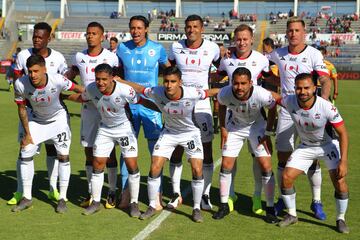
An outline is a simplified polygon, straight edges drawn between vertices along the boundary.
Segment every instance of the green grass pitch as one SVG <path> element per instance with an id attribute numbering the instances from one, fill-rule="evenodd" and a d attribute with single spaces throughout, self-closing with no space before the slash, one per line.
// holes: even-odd
<path id="1" fill-rule="evenodd" d="M 238 160 L 238 173 L 236 179 L 236 189 L 239 199 L 236 203 L 235 210 L 223 220 L 217 222 L 211 218 L 212 213 L 203 212 L 204 223 L 196 224 L 191 221 L 192 199 L 191 194 L 186 198 L 184 204 L 161 224 L 159 228 L 149 235 L 148 239 L 360 239 L 360 215 L 356 212 L 360 210 L 360 157 L 360 100 L 359 95 L 360 81 L 339 81 L 340 96 L 336 104 L 345 120 L 350 137 L 349 158 L 349 173 L 347 179 L 350 190 L 350 197 L 349 206 L 346 218 L 351 231 L 349 235 L 344 236 L 335 231 L 335 210 L 334 191 L 323 162 L 323 172 L 322 199 L 328 220 L 320 221 L 314 218 L 309 208 L 311 200 L 310 188 L 306 176 L 300 177 L 296 183 L 299 223 L 295 225 L 284 229 L 265 223 L 262 218 L 251 213 L 251 199 L 253 188 L 252 163 L 245 145 Z M 67 104 L 72 114 L 71 120 L 72 132 L 72 143 L 70 156 L 72 171 L 68 196 L 68 213 L 61 215 L 55 213 L 55 203 L 47 200 L 48 184 L 44 150 L 35 158 L 35 168 L 36 172 L 33 189 L 33 208 L 20 213 L 12 213 L 6 204 L 6 200 L 10 199 L 16 188 L 16 178 L 15 165 L 18 153 L 17 133 L 18 121 L 16 105 L 13 101 L 13 93 L 6 91 L 7 85 L 2 75 L 0 81 L 0 111 L 1 115 L 0 140 L 0 239 L 131 239 L 156 218 L 146 221 L 130 218 L 128 214 L 118 209 L 107 210 L 103 209 L 98 213 L 92 216 L 81 216 L 83 209 L 79 207 L 80 199 L 86 195 L 87 186 L 84 169 L 84 155 L 83 150 L 79 143 L 80 120 L 79 115 L 80 105 L 73 103 Z M 139 163 L 141 175 L 140 207 L 143 212 L 146 208 L 147 202 L 146 176 L 149 170 L 150 157 L 147 151 L 147 145 L 142 134 L 139 138 Z M 219 167 L 214 174 L 212 190 L 212 200 L 216 211 L 219 202 L 218 185 L 218 178 Z M 184 162 L 182 189 L 189 188 L 191 179 L 189 165 Z M 168 163 L 164 171 L 164 200 L 167 201 L 170 193 L 170 182 L 168 171 Z M 216 135 L 213 145 L 214 161 L 220 158 L 219 141 L 219 135 Z M 104 186 L 103 197 L 107 191 L 107 185 Z M 273 162 L 274 169 L 277 161 L 275 156 Z"/>

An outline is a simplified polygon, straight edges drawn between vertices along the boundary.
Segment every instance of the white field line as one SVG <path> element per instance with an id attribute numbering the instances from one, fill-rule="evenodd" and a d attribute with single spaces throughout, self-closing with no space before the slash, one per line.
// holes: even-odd
<path id="1" fill-rule="evenodd" d="M 157 217 L 152 221 L 140 232 L 132 239 L 135 240 L 143 240 L 147 238 L 150 234 L 158 228 L 160 227 L 161 223 L 165 220 L 170 216 L 172 212 L 170 211 L 163 210 L 159 216 Z M 182 196 L 185 198 L 191 191 L 191 186 L 189 186 L 182 192 Z M 214 164 L 214 171 L 221 163 L 221 156 Z"/>

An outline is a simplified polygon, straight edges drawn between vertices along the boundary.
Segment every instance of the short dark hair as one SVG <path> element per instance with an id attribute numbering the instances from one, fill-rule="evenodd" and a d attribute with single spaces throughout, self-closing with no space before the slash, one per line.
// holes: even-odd
<path id="1" fill-rule="evenodd" d="M 265 45 L 270 46 L 273 50 L 275 47 L 274 40 L 268 37 L 263 40 L 263 45 Z"/>
<path id="2" fill-rule="evenodd" d="M 110 65 L 106 63 L 104 63 L 97 65 L 95 68 L 95 74 L 100 72 L 104 72 L 110 74 L 108 75 L 113 75 L 113 69 Z"/>
<path id="3" fill-rule="evenodd" d="M 44 66 L 42 67 L 46 66 L 46 63 L 44 58 L 40 55 L 32 55 L 27 59 L 26 64 L 26 66 L 28 69 L 35 65 Z"/>
<path id="4" fill-rule="evenodd" d="M 102 32 L 103 34 L 105 30 L 104 29 L 103 25 L 97 22 L 90 22 L 87 26 L 87 28 L 94 27 L 95 27 L 99 28 Z"/>
<path id="5" fill-rule="evenodd" d="M 253 30 L 249 25 L 245 24 L 243 24 L 239 25 L 239 26 L 235 28 L 234 33 L 235 36 L 238 32 L 246 31 L 246 30 L 250 32 L 251 36 L 253 36 Z"/>
<path id="6" fill-rule="evenodd" d="M 236 68 L 232 75 L 232 82 L 236 75 L 237 76 L 242 76 L 244 75 L 248 77 L 249 81 L 251 81 L 251 77 L 252 78 L 250 70 L 244 67 L 240 67 Z"/>
<path id="7" fill-rule="evenodd" d="M 179 68 L 175 66 L 168 66 L 170 67 L 166 67 L 163 71 L 163 75 L 164 77 L 170 75 L 176 75 L 180 80 L 182 76 L 182 74 Z"/>
<path id="8" fill-rule="evenodd" d="M 114 42 L 118 43 L 118 39 L 116 37 L 112 37 L 111 36 L 110 41 L 116 41 Z"/>
<path id="9" fill-rule="evenodd" d="M 188 22 L 193 21 L 200 21 L 202 27 L 204 23 L 203 20 L 199 15 L 193 14 L 194 15 L 189 15 L 185 20 L 185 26 Z"/>
<path id="10" fill-rule="evenodd" d="M 313 76 L 311 73 L 302 73 L 298 74 L 295 78 L 295 83 L 302 80 L 308 79 L 312 80 L 313 84 L 314 83 Z"/>
<path id="11" fill-rule="evenodd" d="M 51 27 L 48 23 L 44 22 L 40 22 L 34 25 L 34 30 L 45 30 L 50 34 L 52 32 L 52 28 Z"/>
<path id="12" fill-rule="evenodd" d="M 134 20 L 138 20 L 143 22 L 146 29 L 147 28 L 149 27 L 149 22 L 147 18 L 141 15 L 134 15 L 136 16 L 132 16 L 130 19 L 129 23 L 129 27 L 130 29 L 131 22 Z"/>

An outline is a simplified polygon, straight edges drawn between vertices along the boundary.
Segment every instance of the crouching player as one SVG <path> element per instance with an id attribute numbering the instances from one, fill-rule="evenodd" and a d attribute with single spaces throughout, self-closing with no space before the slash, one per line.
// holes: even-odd
<path id="1" fill-rule="evenodd" d="M 28 75 L 24 76 L 15 82 L 15 101 L 18 106 L 18 112 L 20 120 L 24 130 L 24 136 L 21 141 L 21 148 L 20 153 L 21 161 L 20 165 L 21 179 L 23 187 L 23 199 L 11 210 L 15 212 L 21 211 L 32 206 L 32 183 L 34 175 L 34 164 L 33 157 L 36 153 L 40 144 L 49 140 L 53 142 L 56 149 L 59 161 L 59 177 L 60 195 L 56 211 L 63 214 L 67 209 L 66 203 L 67 199 L 67 191 L 71 172 L 70 170 L 69 153 L 71 141 L 71 133 L 69 125 L 69 121 L 67 113 L 63 105 L 60 101 L 60 93 L 63 91 L 72 90 L 76 92 L 83 92 L 83 87 L 74 84 L 69 80 L 59 74 L 47 74 L 46 71 L 45 59 L 39 55 L 33 55 L 27 59 L 26 64 L 28 71 Z M 26 105 L 27 101 L 30 105 L 31 111 L 27 115 Z"/>
<path id="2" fill-rule="evenodd" d="M 221 219 L 230 213 L 228 203 L 229 195 L 232 178 L 232 169 L 245 140 L 248 139 L 262 172 L 262 184 L 265 191 L 266 201 L 266 221 L 272 223 L 278 222 L 274 210 L 274 188 L 275 182 L 271 164 L 271 154 L 268 147 L 271 138 L 267 137 L 266 144 L 259 141 L 266 136 L 266 124 L 264 107 L 269 108 L 271 113 L 269 117 L 272 121 L 268 120 L 268 125 L 272 126 L 275 114 L 276 99 L 281 99 L 277 93 L 273 93 L 259 86 L 253 85 L 251 78 L 251 73 L 247 68 L 239 67 L 232 73 L 232 84 L 221 89 L 217 97 L 220 104 L 220 118 L 222 142 L 222 165 L 220 173 L 220 199 L 221 201 L 219 209 L 213 216 L 214 219 Z M 225 124 L 226 107 L 230 110 L 230 114 Z"/>
<path id="3" fill-rule="evenodd" d="M 345 222 L 345 214 L 347 209 L 349 193 L 347 184 L 345 178 L 348 170 L 347 163 L 348 141 L 348 135 L 342 118 L 335 107 L 328 101 L 320 97 L 315 94 L 316 89 L 311 74 L 302 73 L 296 76 L 295 81 L 295 95 L 289 95 L 281 100 L 281 104 L 289 112 L 298 132 L 301 143 L 291 155 L 284 170 L 282 180 L 282 198 L 289 212 L 279 224 L 280 227 L 285 227 L 298 222 L 296 211 L 296 193 L 294 187 L 294 183 L 297 177 L 302 174 L 307 172 L 314 161 L 318 159 L 323 159 L 328 167 L 331 180 L 335 188 L 335 198 L 337 215 L 336 224 L 337 230 L 342 233 L 349 233 L 349 229 Z M 325 129 L 328 122 L 332 125 L 339 137 L 339 141 L 330 137 Z"/>
<path id="4" fill-rule="evenodd" d="M 193 200 L 194 202 L 192 216 L 193 221 L 198 222 L 204 222 L 200 210 L 200 206 L 204 185 L 204 180 L 202 171 L 203 157 L 204 156 L 199 127 L 194 124 L 194 109 L 195 105 L 198 101 L 217 94 L 218 89 L 205 90 L 182 86 L 181 71 L 176 67 L 169 67 L 164 70 L 163 76 L 164 78 L 163 86 L 158 86 L 150 88 L 146 88 L 131 82 L 127 82 L 138 92 L 142 92 L 147 97 L 151 98 L 162 112 L 165 124 L 158 140 L 155 145 L 152 155 L 152 160 L 148 180 L 148 186 L 149 208 L 139 218 L 143 220 L 152 217 L 156 212 L 156 202 L 157 192 L 161 183 L 161 171 L 166 160 L 170 158 L 176 146 L 180 146 L 184 148 L 192 169 L 192 182 Z"/>
<path id="5" fill-rule="evenodd" d="M 133 127 L 129 118 L 129 104 L 135 104 L 140 102 L 148 108 L 150 104 L 154 109 L 157 109 L 153 103 L 145 99 L 141 99 L 134 89 L 127 85 L 113 80 L 113 72 L 112 67 L 108 64 L 99 64 L 95 69 L 95 82 L 91 83 L 87 86 L 85 94 L 81 97 L 83 101 L 90 100 L 93 102 L 100 114 L 101 118 L 94 145 L 93 153 L 94 157 L 93 166 L 93 171 L 91 179 L 92 198 L 93 200 L 83 213 L 85 215 L 90 215 L 100 210 L 100 205 L 101 193 L 104 181 L 104 169 L 111 153 L 116 143 L 120 145 L 122 155 L 123 155 L 129 174 L 130 208 L 129 212 L 131 217 L 140 217 L 140 212 L 138 206 L 138 199 L 140 183 L 140 174 L 137 163 L 138 149 L 137 141 Z"/>

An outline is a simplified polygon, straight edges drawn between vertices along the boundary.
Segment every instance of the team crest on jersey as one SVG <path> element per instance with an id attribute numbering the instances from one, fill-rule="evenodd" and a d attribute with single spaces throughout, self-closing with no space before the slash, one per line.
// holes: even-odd
<path id="1" fill-rule="evenodd" d="M 50 62 L 50 66 L 53 67 L 55 65 L 54 62 Z"/>
<path id="2" fill-rule="evenodd" d="M 148 52 L 148 55 L 151 57 L 155 56 L 156 53 L 154 49 L 150 49 Z"/>
<path id="3" fill-rule="evenodd" d="M 256 66 L 256 62 L 254 60 L 252 63 L 252 66 Z"/>
<path id="4" fill-rule="evenodd" d="M 187 101 L 185 103 L 186 108 L 187 107 L 191 106 L 191 102 Z"/>
<path id="5" fill-rule="evenodd" d="M 203 53 L 204 56 L 208 56 L 208 51 L 205 50 Z"/>
<path id="6" fill-rule="evenodd" d="M 154 150 L 159 150 L 160 146 L 158 144 L 154 146 Z"/>
<path id="7" fill-rule="evenodd" d="M 316 119 L 320 119 L 321 115 L 318 113 L 316 113 L 314 117 Z"/>
<path id="8" fill-rule="evenodd" d="M 339 116 L 338 112 L 333 118 L 333 120 L 336 120 Z"/>
<path id="9" fill-rule="evenodd" d="M 135 93 L 134 89 L 130 88 L 129 90 L 129 94 L 130 96 L 134 96 L 135 94 Z"/>
<path id="10" fill-rule="evenodd" d="M 302 60 L 303 63 L 306 63 L 307 62 L 307 58 L 304 57 Z"/>
<path id="11" fill-rule="evenodd" d="M 121 97 L 116 97 L 115 100 L 116 103 L 119 103 L 121 101 L 120 98 Z"/>
<path id="12" fill-rule="evenodd" d="M 56 92 L 56 88 L 51 88 L 51 91 L 50 89 L 51 93 L 55 93 Z"/>

